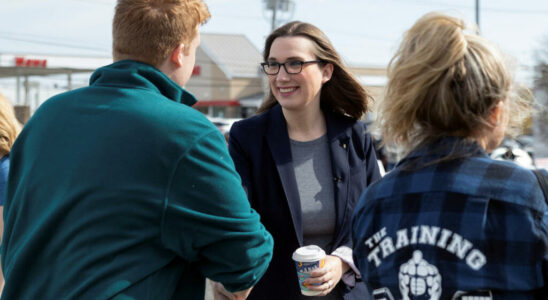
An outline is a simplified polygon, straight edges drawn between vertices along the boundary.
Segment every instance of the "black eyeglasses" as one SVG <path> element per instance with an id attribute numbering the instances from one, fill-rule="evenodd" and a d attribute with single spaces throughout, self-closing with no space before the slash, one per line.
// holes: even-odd
<path id="1" fill-rule="evenodd" d="M 320 60 L 303 61 L 295 60 L 291 60 L 293 61 L 288 61 L 284 63 L 280 63 L 272 61 L 270 62 L 265 62 L 261 63 L 262 68 L 265 74 L 270 75 L 277 75 L 280 70 L 280 66 L 283 66 L 287 74 L 298 74 L 302 71 L 303 65 L 311 63 L 321 63 L 324 61 Z"/>

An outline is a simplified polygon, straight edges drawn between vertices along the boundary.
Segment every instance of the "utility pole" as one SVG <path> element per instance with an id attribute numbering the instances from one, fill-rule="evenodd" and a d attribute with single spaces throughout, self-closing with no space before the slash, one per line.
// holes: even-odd
<path id="1" fill-rule="evenodd" d="M 271 27 L 271 31 L 273 31 L 276 27 L 276 16 L 278 4 L 278 0 L 272 0 L 273 5 L 272 6 L 272 16 Z"/>
<path id="2" fill-rule="evenodd" d="M 480 34 L 480 7 L 479 9 L 480 4 L 479 1 L 481 0 L 475 0 L 475 16 L 477 27 L 478 34 Z"/>
<path id="3" fill-rule="evenodd" d="M 271 31 L 277 28 L 280 22 L 285 22 L 292 19 L 295 5 L 294 0 L 263 0 L 264 5 L 266 11 L 272 11 L 271 18 Z M 283 20 L 280 20 L 280 16 L 283 12 Z"/>

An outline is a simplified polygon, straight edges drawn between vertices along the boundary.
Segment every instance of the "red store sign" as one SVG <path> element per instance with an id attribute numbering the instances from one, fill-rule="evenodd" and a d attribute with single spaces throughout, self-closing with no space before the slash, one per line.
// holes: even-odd
<path id="1" fill-rule="evenodd" d="M 201 66 L 197 65 L 195 66 L 194 66 L 191 76 L 200 76 L 201 74 Z"/>
<path id="2" fill-rule="evenodd" d="M 47 60 L 45 59 L 28 59 L 24 57 L 15 57 L 15 66 L 18 67 L 37 67 L 46 68 L 47 66 Z"/>

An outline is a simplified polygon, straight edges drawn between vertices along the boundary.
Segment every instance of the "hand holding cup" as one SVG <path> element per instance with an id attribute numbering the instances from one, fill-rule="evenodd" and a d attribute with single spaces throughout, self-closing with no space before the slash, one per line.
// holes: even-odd
<path id="1" fill-rule="evenodd" d="M 316 296 L 324 296 L 330 293 L 336 286 L 341 279 L 345 271 L 348 267 L 339 257 L 330 255 L 325 256 L 325 262 L 323 268 L 317 269 L 311 272 L 309 278 L 305 280 L 304 284 L 308 286 L 309 290 L 320 292 Z"/>

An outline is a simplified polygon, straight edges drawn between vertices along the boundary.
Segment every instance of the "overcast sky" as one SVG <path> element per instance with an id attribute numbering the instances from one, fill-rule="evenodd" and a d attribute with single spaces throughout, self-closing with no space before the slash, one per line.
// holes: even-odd
<path id="1" fill-rule="evenodd" d="M 297 0 L 293 12 L 280 13 L 281 21 L 299 20 L 313 23 L 325 32 L 348 63 L 364 65 L 385 66 L 395 51 L 404 32 L 421 16 L 430 11 L 439 11 L 463 18 L 471 22 L 475 22 L 475 0 Z M 110 56 L 111 34 L 111 24 L 115 0 L 60 0 L 56 1 L 20 0 L 0 0 L 0 53 L 35 54 L 64 54 L 88 56 Z M 504 52 L 514 57 L 519 68 L 518 78 L 523 81 L 530 81 L 535 51 L 541 47 L 543 38 L 548 37 L 548 0 L 480 0 L 480 27 L 483 35 L 499 46 Z M 264 39 L 271 30 L 271 14 L 264 9 L 263 0 L 206 0 L 213 17 L 203 28 L 201 32 L 245 34 L 261 52 Z M 548 47 L 548 39 L 544 46 Z"/>

